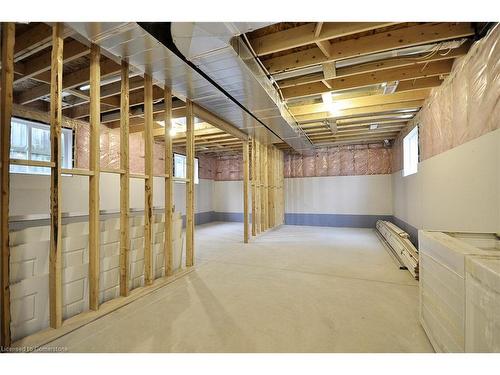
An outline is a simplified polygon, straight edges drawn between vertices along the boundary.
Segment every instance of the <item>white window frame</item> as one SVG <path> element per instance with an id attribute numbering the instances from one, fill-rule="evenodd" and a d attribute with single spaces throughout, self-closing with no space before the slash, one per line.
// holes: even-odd
<path id="1" fill-rule="evenodd" d="M 186 178 L 187 174 L 186 169 L 187 169 L 186 156 L 178 153 L 173 153 L 173 164 L 174 177 L 181 178 Z M 198 158 L 194 158 L 194 180 L 195 184 L 199 184 L 198 170 L 199 166 L 199 162 Z M 182 168 L 176 168 L 176 165 L 182 165 Z M 174 181 L 180 183 L 186 183 L 183 181 Z"/>
<path id="2" fill-rule="evenodd" d="M 408 176 L 414 174 L 418 172 L 419 152 L 419 137 L 418 126 L 416 126 L 403 138 L 403 176 Z"/>
<path id="3" fill-rule="evenodd" d="M 64 155 L 62 155 L 62 168 L 73 168 L 73 130 L 69 128 L 62 128 L 61 145 L 64 151 Z M 50 125 L 34 121 L 32 121 L 16 117 L 13 117 L 11 123 L 15 122 L 20 123 L 25 125 L 27 130 L 27 157 L 17 159 L 28 160 L 37 160 L 31 158 L 32 150 L 32 129 L 36 128 L 50 131 Z M 9 169 L 10 173 L 21 174 L 50 175 L 50 168 L 46 167 L 27 166 L 11 164 Z M 49 149 L 50 147 L 50 136 L 49 138 Z M 11 153 L 12 151 L 12 145 L 11 147 Z"/>

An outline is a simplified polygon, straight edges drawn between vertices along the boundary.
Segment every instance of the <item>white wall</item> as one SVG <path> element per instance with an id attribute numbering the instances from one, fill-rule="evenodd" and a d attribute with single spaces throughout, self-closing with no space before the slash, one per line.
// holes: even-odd
<path id="1" fill-rule="evenodd" d="M 243 213 L 243 181 L 214 181 L 214 211 L 218 212 L 222 212 Z"/>
<path id="2" fill-rule="evenodd" d="M 285 213 L 347 214 L 368 215 L 392 215 L 391 175 L 365 175 L 363 176 L 337 176 L 290 178 L 285 178 Z"/>
<path id="3" fill-rule="evenodd" d="M 49 176 L 35 175 L 11 174 L 11 181 L 10 216 L 34 214 L 48 214 L 50 205 L 49 193 L 50 189 L 50 181 Z M 81 213 L 88 214 L 88 177 L 80 176 L 64 176 L 62 183 L 62 212 Z M 100 181 L 100 202 L 102 210 L 119 210 L 119 175 L 114 174 L 102 173 Z M 195 186 L 195 212 L 204 212 L 213 211 L 213 180 L 200 179 L 200 183 Z M 144 209 L 144 179 L 130 179 L 130 208 Z M 164 178 L 154 177 L 153 200 L 154 207 L 164 207 Z M 185 185 L 181 183 L 174 183 L 174 201 L 177 211 L 185 212 Z"/>
<path id="4" fill-rule="evenodd" d="M 417 174 L 402 178 L 402 171 L 398 171 L 392 175 L 394 215 L 409 224 L 419 229 L 450 231 L 479 232 L 495 232 L 500 233 L 500 129 L 494 131 L 419 163 Z"/>

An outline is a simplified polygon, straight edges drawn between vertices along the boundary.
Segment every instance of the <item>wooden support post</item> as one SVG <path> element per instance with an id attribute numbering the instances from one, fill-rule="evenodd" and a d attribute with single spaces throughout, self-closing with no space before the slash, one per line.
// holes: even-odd
<path id="1" fill-rule="evenodd" d="M 129 166 L 129 65 L 127 61 L 122 61 L 121 68 L 121 83 L 120 106 L 120 169 L 124 171 L 120 176 L 120 295 L 126 297 L 129 293 L 129 279 L 128 275 L 130 246 L 129 223 L 129 173 L 130 175 Z"/>
<path id="2" fill-rule="evenodd" d="M 187 99 L 186 104 L 186 161 L 187 167 L 186 198 L 186 266 L 189 267 L 194 265 L 194 124 L 193 105 L 191 101 Z"/>
<path id="3" fill-rule="evenodd" d="M 62 249 L 61 244 L 62 238 L 61 203 L 61 172 L 62 156 L 61 143 L 62 121 L 62 86 L 63 64 L 63 23 L 57 23 L 53 26 L 52 37 L 51 72 L 50 99 L 50 128 L 51 150 L 51 161 L 53 165 L 51 169 L 50 212 L 50 238 L 49 261 L 49 296 L 50 326 L 53 328 L 59 328 L 62 324 Z"/>
<path id="4" fill-rule="evenodd" d="M 153 224 L 153 88 L 152 77 L 146 73 L 144 76 L 144 128 L 145 172 L 146 177 L 145 182 L 145 206 L 144 211 L 145 219 L 144 224 L 144 263 L 145 285 L 151 285 L 153 281 L 153 263 L 152 242 L 153 238 L 152 234 Z"/>
<path id="5" fill-rule="evenodd" d="M 260 163 L 261 171 L 260 169 L 261 187 L 261 231 L 267 231 L 266 220 L 266 208 L 267 204 L 266 187 L 266 152 L 265 145 L 261 145 L 260 150 Z"/>
<path id="6" fill-rule="evenodd" d="M 171 133 L 172 125 L 172 97 L 171 90 L 165 83 L 164 96 L 165 110 L 164 114 L 165 130 L 164 142 L 165 144 L 165 198 L 165 226 L 164 230 L 165 234 L 164 251 L 164 257 L 165 275 L 170 277 L 173 273 L 173 232 L 172 228 L 173 210 L 173 160 L 172 137 Z"/>
<path id="7" fill-rule="evenodd" d="M 256 179 L 255 167 L 256 169 L 255 162 L 255 140 L 253 137 L 251 140 L 251 146 L 252 144 L 251 151 L 251 194 L 252 216 L 252 236 L 256 236 L 256 184 L 255 177 Z"/>
<path id="8" fill-rule="evenodd" d="M 260 192 L 260 145 L 258 141 L 255 141 L 255 180 L 256 202 L 256 232 L 258 235 L 261 231 L 261 215 Z"/>
<path id="9" fill-rule="evenodd" d="M 0 99 L 1 153 L 0 151 L 1 163 L 1 245 L 1 289 L 0 293 L 1 297 L 1 345 L 6 347 L 10 346 L 11 342 L 10 321 L 11 323 L 10 310 L 10 288 L 9 284 L 10 272 L 9 220 L 10 177 L 9 172 L 11 129 L 11 123 L 13 96 L 14 62 L 15 23 L 2 22 L 1 61 L 1 76 Z"/>
<path id="10" fill-rule="evenodd" d="M 267 146 L 267 156 L 268 160 L 267 165 L 267 178 L 268 184 L 267 203 L 267 207 L 268 213 L 267 211 L 268 228 L 273 228 L 273 216 L 274 212 L 273 207 L 273 177 L 274 165 L 273 150 L 273 146 Z"/>
<path id="11" fill-rule="evenodd" d="M 89 306 L 91 310 L 97 310 L 99 306 L 100 241 L 100 195 L 99 191 L 100 169 L 100 47 L 92 43 L 90 58 L 90 143 L 89 170 L 94 173 L 89 177 Z"/>
<path id="12" fill-rule="evenodd" d="M 243 212 L 244 218 L 243 216 L 244 234 L 244 243 L 248 243 L 248 239 L 249 235 L 248 230 L 248 198 L 249 176 L 249 146 L 248 141 L 243 141 L 243 201 Z"/>

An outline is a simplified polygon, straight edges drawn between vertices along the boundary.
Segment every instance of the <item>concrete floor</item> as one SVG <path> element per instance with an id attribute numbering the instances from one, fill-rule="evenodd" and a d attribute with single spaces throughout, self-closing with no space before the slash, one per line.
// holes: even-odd
<path id="1" fill-rule="evenodd" d="M 66 346 L 70 352 L 431 352 L 432 348 L 418 321 L 418 286 L 409 273 L 398 269 L 371 229 L 284 226 L 261 235 L 246 245 L 242 243 L 242 223 L 212 223 L 196 227 L 196 271 L 143 298 L 53 342 L 49 345 Z"/>

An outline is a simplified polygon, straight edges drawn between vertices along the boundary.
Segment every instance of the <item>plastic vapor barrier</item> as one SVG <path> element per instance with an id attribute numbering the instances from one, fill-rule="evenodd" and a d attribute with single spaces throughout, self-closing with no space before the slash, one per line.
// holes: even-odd
<path id="1" fill-rule="evenodd" d="M 467 55 L 457 59 L 450 74 L 439 87 L 433 89 L 422 108 L 410 123 L 407 129 L 399 134 L 394 144 L 394 158 L 393 167 L 394 171 L 402 169 L 402 139 L 414 126 L 419 125 L 420 137 L 420 159 L 424 160 L 465 143 L 500 127 L 500 42 L 500 28 L 498 24 L 489 31 L 488 35 L 473 45 Z"/>

